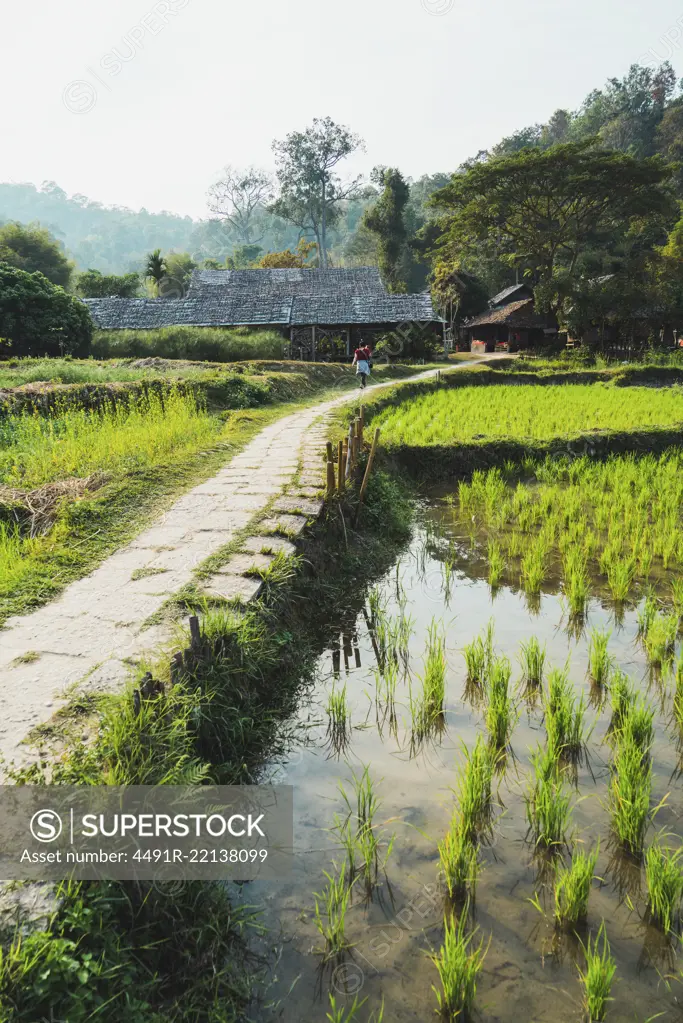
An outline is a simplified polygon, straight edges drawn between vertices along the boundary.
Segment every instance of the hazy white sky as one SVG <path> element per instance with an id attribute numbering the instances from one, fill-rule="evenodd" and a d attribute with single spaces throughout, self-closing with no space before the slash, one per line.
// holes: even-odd
<path id="1" fill-rule="evenodd" d="M 377 163 L 396 165 L 409 175 L 453 170 L 462 160 L 526 124 L 545 119 L 559 106 L 576 107 L 587 92 L 611 76 L 622 76 L 634 61 L 668 57 L 683 76 L 683 0 L 430 0 L 248 0 L 66 0 L 5 1 L 0 18 L 0 71 L 1 119 L 0 180 L 41 182 L 53 178 L 69 193 L 79 192 L 103 202 L 206 217 L 205 191 L 225 163 L 271 165 L 270 141 L 309 124 L 313 117 L 328 115 L 363 135 L 368 153 L 349 164 L 348 172 L 368 171 Z"/>

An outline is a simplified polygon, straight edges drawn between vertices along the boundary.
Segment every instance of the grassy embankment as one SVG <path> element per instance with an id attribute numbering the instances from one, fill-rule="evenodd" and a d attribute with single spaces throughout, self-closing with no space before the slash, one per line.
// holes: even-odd
<path id="1" fill-rule="evenodd" d="M 185 490 L 209 477 L 270 421 L 313 401 L 320 401 L 356 386 L 350 367 L 293 363 L 248 364 L 226 371 L 224 367 L 163 364 L 161 371 L 124 365 L 54 360 L 25 361 L 0 369 L 0 381 L 50 376 L 69 383 L 5 391 L 0 402 L 0 621 L 43 603 L 141 530 Z M 413 368 L 378 367 L 377 378 L 410 375 Z M 42 509 L 38 518 L 30 509 Z"/>
<path id="2" fill-rule="evenodd" d="M 341 620 L 352 622 L 360 612 L 366 586 L 388 568 L 408 532 L 411 511 L 404 493 L 388 478 L 377 472 L 371 479 L 360 534 L 353 530 L 353 495 L 348 495 L 344 524 L 334 505 L 304 545 L 301 556 L 268 581 L 263 598 L 243 616 L 222 608 L 190 603 L 181 610 L 203 614 L 202 629 L 209 642 L 221 638 L 221 652 L 198 660 L 173 687 L 135 712 L 131 692 L 97 701 L 101 724 L 93 745 L 84 744 L 78 722 L 64 721 L 65 754 L 51 768 L 52 783 L 98 784 L 247 783 L 258 781 L 263 764 L 284 752 L 288 742 L 286 723 L 312 676 L 313 665 Z M 168 894 L 150 884 L 76 883 L 57 887 L 62 904 L 43 931 L 20 937 L 5 934 L 0 969 L 0 1018 L 5 1023 L 34 1023 L 38 1020 L 63 1019 L 78 1023 L 96 1019 L 106 1023 L 228 1023 L 246 1018 L 254 983 L 261 980 L 261 964 L 250 959 L 245 940 L 253 922 L 248 910 L 235 909 L 226 885 L 188 883 Z M 149 667 L 160 680 L 169 683 L 168 658 L 139 668 L 138 677 Z M 36 767 L 15 780 L 42 784 L 47 778 Z"/>

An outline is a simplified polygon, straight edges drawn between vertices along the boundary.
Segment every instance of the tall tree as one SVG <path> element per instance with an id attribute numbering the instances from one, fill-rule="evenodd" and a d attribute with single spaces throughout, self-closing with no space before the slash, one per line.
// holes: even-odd
<path id="1" fill-rule="evenodd" d="M 365 226 L 377 236 L 378 267 L 388 290 L 394 293 L 403 293 L 407 291 L 406 269 L 409 256 L 407 247 L 408 233 L 404 217 L 410 194 L 409 186 L 398 169 L 392 168 L 377 169 L 374 173 L 384 187 L 375 205 L 366 211 L 363 218 Z"/>
<path id="2" fill-rule="evenodd" d="M 320 267 L 328 267 L 328 231 L 339 219 L 342 201 L 358 196 L 361 186 L 361 177 L 342 183 L 336 171 L 340 162 L 356 151 L 364 149 L 363 139 L 327 118 L 314 120 L 311 126 L 304 131 L 290 133 L 284 141 L 274 141 L 272 147 L 275 155 L 280 192 L 277 199 L 271 207 L 272 212 L 315 236 L 318 246 Z"/>
<path id="3" fill-rule="evenodd" d="M 145 278 L 150 281 L 155 295 L 159 298 L 160 292 L 161 284 L 167 273 L 166 263 L 165 259 L 162 255 L 161 250 L 157 248 L 153 252 L 148 255 L 145 270 Z"/>
<path id="4" fill-rule="evenodd" d="M 0 262 L 0 335 L 3 353 L 15 356 L 56 356 L 68 354 L 78 357 L 87 357 L 93 330 L 93 324 L 86 305 L 77 297 L 67 294 L 64 289 L 53 284 L 40 272 L 28 273 L 4 262 Z"/>
<path id="5" fill-rule="evenodd" d="M 160 282 L 159 292 L 162 298 L 183 298 L 187 292 L 193 271 L 197 268 L 197 263 L 188 252 L 175 252 L 169 254 L 165 259 L 166 272 Z"/>
<path id="6" fill-rule="evenodd" d="M 54 284 L 68 289 L 74 266 L 65 255 L 62 246 L 47 230 L 35 222 L 26 226 L 16 222 L 11 222 L 0 227 L 0 260 L 29 273 L 40 272 Z"/>
<path id="7" fill-rule="evenodd" d="M 494 243 L 500 258 L 534 285 L 540 305 L 559 313 L 580 272 L 580 257 L 591 248 L 609 249 L 615 238 L 627 232 L 633 225 L 647 223 L 649 234 L 665 231 L 675 219 L 677 208 L 668 185 L 671 169 L 658 157 L 640 160 L 618 151 L 597 148 L 597 139 L 589 139 L 582 142 L 558 145 L 545 150 L 527 149 L 516 155 L 476 165 L 463 174 L 455 175 L 450 184 L 432 197 L 432 202 L 442 211 L 444 231 L 438 254 L 455 262 L 477 253 L 481 245 Z"/>
<path id="8" fill-rule="evenodd" d="M 220 180 L 211 186 L 208 193 L 208 207 L 234 228 L 240 242 L 246 245 L 262 240 L 263 232 L 258 230 L 259 216 L 273 199 L 274 191 L 272 178 L 267 172 L 251 167 L 245 170 L 239 170 L 227 165 Z"/>

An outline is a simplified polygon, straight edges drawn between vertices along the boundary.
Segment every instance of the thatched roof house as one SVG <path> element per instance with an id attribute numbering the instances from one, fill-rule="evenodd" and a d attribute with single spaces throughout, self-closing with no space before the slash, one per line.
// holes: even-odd
<path id="1" fill-rule="evenodd" d="M 535 311 L 533 291 L 527 284 L 511 286 L 493 297 L 490 301 L 488 310 L 466 321 L 462 328 L 469 340 L 473 351 L 515 350 L 541 340 L 548 335 L 555 333 L 557 328 L 544 316 Z"/>
<path id="2" fill-rule="evenodd" d="M 266 269 L 211 271 L 194 271 L 186 295 L 171 299 L 135 299 L 113 298 L 84 300 L 96 325 L 101 329 L 116 330 L 121 329 L 148 330 L 171 326 L 223 327 L 254 326 L 278 329 L 289 335 L 292 357 L 314 358 L 318 355 L 348 354 L 361 335 L 367 340 L 373 334 L 412 324 L 440 328 L 441 319 L 435 314 L 429 294 L 391 295 L 386 290 L 375 267 L 348 269 Z"/>

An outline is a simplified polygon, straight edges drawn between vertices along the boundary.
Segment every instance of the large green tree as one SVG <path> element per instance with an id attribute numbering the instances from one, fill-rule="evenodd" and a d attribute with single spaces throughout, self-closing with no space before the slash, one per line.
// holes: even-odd
<path id="1" fill-rule="evenodd" d="M 174 252 L 165 257 L 165 273 L 159 283 L 159 293 L 161 297 L 179 299 L 185 297 L 191 280 L 192 272 L 197 268 L 197 264 L 190 254 L 185 252 Z"/>
<path id="2" fill-rule="evenodd" d="M 150 285 L 156 297 L 160 297 L 162 283 L 167 273 L 166 261 L 160 249 L 158 248 L 148 255 L 145 268 L 145 277 L 150 283 Z"/>
<path id="3" fill-rule="evenodd" d="M 140 277 L 136 272 L 123 275 L 105 275 L 96 269 L 90 269 L 78 275 L 76 283 L 76 289 L 81 296 L 88 298 L 122 297 L 127 298 L 134 297 L 139 293 L 140 283 Z"/>
<path id="4" fill-rule="evenodd" d="M 0 353 L 5 356 L 57 356 L 65 354 L 81 357 L 87 356 L 92 336 L 93 325 L 85 304 L 79 299 L 68 294 L 60 287 L 53 284 L 42 274 L 37 272 L 30 274 L 6 263 L 0 262 Z"/>
<path id="5" fill-rule="evenodd" d="M 291 133 L 282 141 L 274 141 L 272 147 L 275 155 L 279 188 L 279 196 L 270 208 L 274 214 L 297 225 L 300 229 L 313 235 L 318 245 L 320 267 L 328 267 L 328 232 L 340 218 L 344 201 L 359 195 L 361 187 L 360 176 L 343 184 L 337 172 L 338 165 L 352 153 L 365 148 L 362 139 L 328 117 L 322 119 L 314 119 L 312 125 L 304 131 Z"/>
<path id="6" fill-rule="evenodd" d="M 658 157 L 640 160 L 618 151 L 599 148 L 596 138 L 577 143 L 560 144 L 546 150 L 526 149 L 514 156 L 476 164 L 463 174 L 455 174 L 450 184 L 431 198 L 441 213 L 443 231 L 438 256 L 464 267 L 484 244 L 494 248 L 498 258 L 534 285 L 540 306 L 560 313 L 567 295 L 571 294 L 582 273 L 581 258 L 588 250 L 607 250 L 637 224 L 646 224 L 649 238 L 659 231 L 662 237 L 676 218 L 676 205 L 669 187 L 671 169 Z"/>
<path id="7" fill-rule="evenodd" d="M 410 196 L 410 187 L 398 169 L 392 168 L 383 168 L 377 175 L 383 187 L 382 191 L 376 203 L 364 213 L 364 225 L 377 236 L 377 253 L 379 269 L 388 290 L 394 293 L 402 293 L 407 292 L 408 232 L 405 220 L 405 212 Z"/>
<path id="8" fill-rule="evenodd" d="M 65 288 L 69 286 L 73 269 L 73 265 L 66 256 L 61 245 L 48 230 L 33 222 L 27 226 L 17 222 L 10 222 L 0 227 L 0 260 L 29 273 L 40 272 L 53 283 Z"/>

